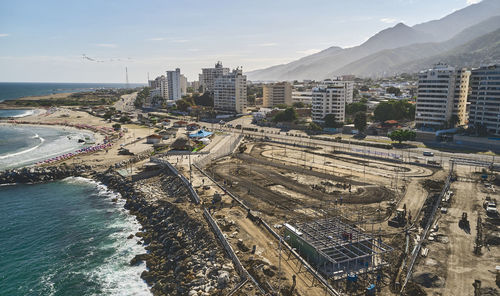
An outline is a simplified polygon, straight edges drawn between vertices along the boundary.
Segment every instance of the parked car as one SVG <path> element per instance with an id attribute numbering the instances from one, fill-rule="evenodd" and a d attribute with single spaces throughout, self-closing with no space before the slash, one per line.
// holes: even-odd
<path id="1" fill-rule="evenodd" d="M 430 157 L 434 156 L 434 153 L 429 151 L 424 151 L 423 154 L 423 156 L 432 156 Z"/>

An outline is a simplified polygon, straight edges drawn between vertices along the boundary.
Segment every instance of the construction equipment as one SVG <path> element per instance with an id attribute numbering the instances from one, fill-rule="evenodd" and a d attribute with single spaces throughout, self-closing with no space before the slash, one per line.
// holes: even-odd
<path id="1" fill-rule="evenodd" d="M 405 226 L 407 221 L 406 216 L 406 211 L 404 208 L 400 208 L 396 210 L 396 214 L 393 218 L 388 221 L 388 225 L 392 227 L 401 227 Z"/>
<path id="2" fill-rule="evenodd" d="M 470 224 L 467 217 L 467 213 L 463 211 L 461 219 L 459 221 L 459 227 L 468 233 L 470 232 Z"/>

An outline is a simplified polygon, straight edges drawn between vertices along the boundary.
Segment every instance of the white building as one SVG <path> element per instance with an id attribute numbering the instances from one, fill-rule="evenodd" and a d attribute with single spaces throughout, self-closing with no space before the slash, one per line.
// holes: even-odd
<path id="1" fill-rule="evenodd" d="M 181 99 L 182 95 L 181 94 L 181 78 L 180 69 L 176 67 L 175 71 L 167 71 L 167 88 L 168 100 L 175 101 Z"/>
<path id="2" fill-rule="evenodd" d="M 217 62 L 214 68 L 203 68 L 202 70 L 202 74 L 199 75 L 199 80 L 201 84 L 203 87 L 203 92 L 213 92 L 214 90 L 214 84 L 216 79 L 224 75 L 230 74 L 229 73 L 229 68 L 225 68 L 223 67 L 221 61 Z"/>
<path id="3" fill-rule="evenodd" d="M 163 99 L 167 99 L 168 97 L 168 93 L 167 78 L 163 75 L 161 76 L 159 76 L 153 80 L 149 80 L 148 83 L 151 90 L 159 89 L 160 95 Z M 157 95 L 157 92 L 155 92 L 155 95 Z"/>
<path id="4" fill-rule="evenodd" d="M 274 107 L 278 105 L 283 105 L 292 106 L 292 85 L 288 82 L 281 82 L 279 83 L 267 84 L 263 85 L 263 107 L 269 108 Z"/>
<path id="5" fill-rule="evenodd" d="M 476 126 L 481 125 L 485 126 L 489 134 L 500 135 L 500 65 L 493 65 L 489 66 L 484 66 L 473 70 L 470 78 L 471 92 L 469 99 L 470 103 L 469 118 L 469 123 L 473 124 Z"/>
<path id="6" fill-rule="evenodd" d="M 185 96 L 187 94 L 187 90 L 188 82 L 186 76 L 185 77 L 182 73 L 180 76 L 180 84 L 181 92 L 181 96 Z"/>
<path id="7" fill-rule="evenodd" d="M 240 113 L 245 113 L 247 106 L 247 83 L 246 76 L 242 74 L 242 70 L 237 68 L 230 73 L 217 77 L 214 83 L 214 107 L 216 110 Z"/>
<path id="8" fill-rule="evenodd" d="M 457 124 L 464 125 L 467 117 L 466 113 L 468 89 L 470 71 L 463 69 L 457 70 L 453 67 L 441 63 L 435 65 L 432 69 L 426 70 L 419 73 L 415 118 L 417 127 L 422 127 L 443 128 L 449 125 L 452 115 L 456 115 Z"/>
<path id="9" fill-rule="evenodd" d="M 311 105 L 312 103 L 312 91 L 292 91 L 292 104 L 300 102 L 307 105 Z"/>
<path id="10" fill-rule="evenodd" d="M 345 119 L 345 108 L 346 102 L 351 101 L 352 103 L 352 93 L 349 89 L 349 82 L 341 81 L 324 81 L 323 84 L 312 89 L 312 108 L 311 112 L 313 121 L 318 122 L 323 122 L 324 117 L 329 114 L 334 114 L 336 122 L 343 122 Z"/>

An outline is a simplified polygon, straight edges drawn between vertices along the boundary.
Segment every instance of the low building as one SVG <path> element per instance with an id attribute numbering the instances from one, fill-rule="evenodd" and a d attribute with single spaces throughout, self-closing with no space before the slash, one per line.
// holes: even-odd
<path id="1" fill-rule="evenodd" d="M 292 91 L 292 104 L 295 103 L 302 103 L 306 105 L 311 105 L 312 103 L 312 91 Z"/>
<path id="2" fill-rule="evenodd" d="M 161 142 L 163 138 L 161 135 L 154 134 L 146 137 L 146 143 L 149 144 L 157 144 L 161 143 Z"/>
<path id="3" fill-rule="evenodd" d="M 184 121 L 177 121 L 173 123 L 173 127 L 183 127 L 187 126 L 188 122 Z"/>
<path id="4" fill-rule="evenodd" d="M 354 275 L 359 272 L 377 270 L 386 265 L 381 256 L 393 250 L 390 246 L 384 244 L 382 241 L 362 232 L 357 228 L 349 225 L 336 218 L 329 219 L 319 220 L 299 224 L 295 226 L 285 223 L 285 231 L 284 236 L 286 241 L 305 259 L 321 273 L 328 278 L 333 278 L 338 279 L 345 278 L 349 275 Z"/>

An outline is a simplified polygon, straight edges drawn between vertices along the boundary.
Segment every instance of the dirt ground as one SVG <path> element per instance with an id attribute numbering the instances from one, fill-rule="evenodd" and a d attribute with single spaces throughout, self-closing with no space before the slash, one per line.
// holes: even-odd
<path id="1" fill-rule="evenodd" d="M 399 235 L 401 230 L 388 227 L 386 220 L 389 216 L 386 209 L 394 206 L 400 200 L 399 206 L 405 203 L 408 210 L 417 213 L 422 206 L 427 196 L 427 191 L 422 188 L 422 181 L 433 177 L 434 171 L 427 168 L 378 160 L 368 160 L 344 154 L 336 154 L 321 150 L 263 143 L 246 143 L 247 150 L 243 153 L 217 161 L 205 170 L 240 198 L 278 232 L 283 222 L 294 223 L 341 214 L 368 232 L 383 234 L 383 238 L 389 240 L 395 235 Z M 215 215 L 223 225 L 234 223 L 225 232 L 244 263 L 251 271 L 253 264 L 247 258 L 255 258 L 253 254 L 244 253 L 237 244 L 243 244 L 251 250 L 253 244 L 257 246 L 257 254 L 266 259 L 258 258 L 265 262 L 269 261 L 271 268 L 278 265 L 278 240 L 246 218 L 245 211 L 235 206 L 230 210 L 230 198 L 223 194 L 224 207 L 217 209 Z M 203 186 L 211 183 L 197 171 L 193 171 L 195 183 L 206 200 L 210 201 L 215 191 L 224 194 L 220 189 L 202 190 Z M 299 295 L 312 295 L 309 290 L 311 281 L 306 277 L 297 280 L 297 291 L 304 289 L 305 293 Z M 288 267 L 283 267 L 284 275 L 283 283 L 291 284 L 291 277 L 297 270 L 291 262 Z M 277 283 L 275 277 L 272 282 Z M 303 288 L 298 283 L 302 282 Z"/>
<path id="2" fill-rule="evenodd" d="M 499 218 L 489 218 L 482 205 L 487 195 L 498 200 L 498 194 L 481 183 L 479 174 L 475 174 L 473 168 L 459 167 L 456 171 L 458 175 L 458 181 L 452 183 L 451 189 L 454 193 L 447 213 L 438 215 L 437 223 L 439 228 L 434 234 L 435 239 L 424 246 L 430 250 L 426 258 L 421 257 L 413 275 L 414 280 L 424 286 L 426 291 L 430 295 L 474 295 L 473 280 L 482 280 L 482 287 L 497 287 L 495 283 L 495 267 L 500 265 L 500 246 L 491 244 L 482 248 L 481 256 L 473 253 L 475 240 L 477 235 L 477 225 L 478 217 L 482 218 L 483 232 L 483 237 L 500 235 Z M 458 227 L 463 212 L 467 212 L 470 229 Z"/>

